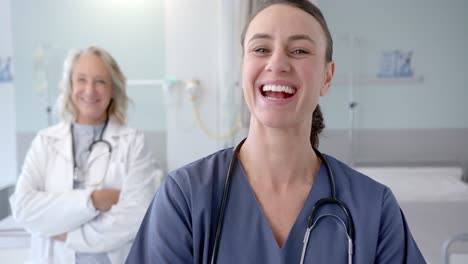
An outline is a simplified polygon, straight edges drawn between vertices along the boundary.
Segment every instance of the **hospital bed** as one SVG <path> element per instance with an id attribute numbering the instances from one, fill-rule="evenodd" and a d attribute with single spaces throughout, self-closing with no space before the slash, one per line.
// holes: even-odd
<path id="1" fill-rule="evenodd" d="M 452 253 L 451 250 L 452 245 L 457 242 L 463 242 L 467 243 L 468 241 L 468 233 L 461 233 L 451 238 L 444 243 L 443 250 L 443 264 L 462 263 L 467 263 L 467 259 L 465 258 L 466 254 L 460 253 Z"/>
<path id="2" fill-rule="evenodd" d="M 412 233 L 427 262 L 431 264 L 440 264 L 445 257 L 445 251 L 444 246 L 450 238 L 457 238 L 459 234 L 468 233 L 468 185 L 461 180 L 463 173 L 462 168 L 457 166 L 443 167 L 432 167 L 428 166 L 418 167 L 382 167 L 362 166 L 355 169 L 386 185 L 391 188 L 404 212 Z M 446 264 L 468 264 L 468 251 L 457 243 L 456 253 L 448 251 L 450 261 Z"/>
<path id="3" fill-rule="evenodd" d="M 0 221 L 0 260 L 2 260 L 2 263 L 15 264 L 26 264 L 30 259 L 30 235 L 22 228 L 16 224 L 10 215 Z"/>

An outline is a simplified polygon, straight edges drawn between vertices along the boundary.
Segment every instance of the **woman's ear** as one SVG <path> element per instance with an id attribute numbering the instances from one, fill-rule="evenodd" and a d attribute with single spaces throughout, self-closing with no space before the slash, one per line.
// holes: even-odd
<path id="1" fill-rule="evenodd" d="M 331 61 L 326 64 L 325 74 L 324 79 L 320 92 L 320 96 L 324 96 L 328 93 L 334 74 L 335 69 L 335 65 L 334 61 Z"/>

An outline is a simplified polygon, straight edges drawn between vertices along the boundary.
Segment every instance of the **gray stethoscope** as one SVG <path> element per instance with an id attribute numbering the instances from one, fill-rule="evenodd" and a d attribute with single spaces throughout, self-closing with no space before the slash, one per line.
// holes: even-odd
<path id="1" fill-rule="evenodd" d="M 307 227 L 303 242 L 303 246 L 300 263 L 303 264 L 306 252 L 310 234 L 319 221 L 327 217 L 332 217 L 338 220 L 344 227 L 347 233 L 348 245 L 348 263 L 352 264 L 354 233 L 354 226 L 352 216 L 347 206 L 343 202 L 336 198 L 336 194 L 334 177 L 331 169 L 326 159 L 318 150 L 314 148 L 316 154 L 325 166 L 328 174 L 330 185 L 331 196 L 323 198 L 316 202 L 308 219 Z M 243 139 L 236 147 L 230 162 L 227 173 L 219 212 L 214 243 L 212 252 L 211 264 L 215 263 L 217 258 L 220 238 L 224 215 L 228 196 L 232 173 L 237 156 L 241 147 L 246 139 Z M 345 223 L 340 217 L 332 214 L 324 214 L 315 219 L 315 217 L 319 208 L 327 204 L 336 204 L 341 208 L 346 216 L 347 226 Z"/>
<path id="2" fill-rule="evenodd" d="M 70 131 L 71 131 L 72 143 L 73 168 L 73 176 L 74 180 L 84 182 L 84 174 L 78 166 L 77 163 L 75 155 L 75 146 L 74 139 L 73 124 L 71 124 Z M 93 150 L 94 146 L 100 143 L 106 145 L 110 156 L 112 152 L 112 148 L 111 144 L 107 141 L 103 139 L 103 135 L 107 127 L 109 121 L 108 117 L 105 122 L 101 132 L 98 140 L 94 140 L 90 145 L 88 149 L 89 153 Z M 93 186 L 100 185 L 103 181 L 107 172 L 109 164 L 109 158 L 107 162 L 105 171 L 104 175 L 100 181 L 96 183 L 92 184 L 85 184 L 89 186 Z"/>

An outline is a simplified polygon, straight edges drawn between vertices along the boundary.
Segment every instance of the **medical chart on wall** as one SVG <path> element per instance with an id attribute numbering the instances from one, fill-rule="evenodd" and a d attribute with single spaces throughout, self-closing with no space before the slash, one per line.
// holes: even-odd
<path id="1" fill-rule="evenodd" d="M 390 50 L 382 51 L 380 55 L 379 68 L 377 73 L 377 77 L 382 78 L 406 78 L 414 76 L 414 70 L 412 65 L 412 61 L 413 51 L 405 51 L 396 49 L 394 50 Z"/>

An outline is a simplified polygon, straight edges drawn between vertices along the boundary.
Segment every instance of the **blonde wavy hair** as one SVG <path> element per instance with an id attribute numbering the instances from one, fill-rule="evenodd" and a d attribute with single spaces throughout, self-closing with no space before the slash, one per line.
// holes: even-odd
<path id="1" fill-rule="evenodd" d="M 71 122 L 76 120 L 77 116 L 77 111 L 72 99 L 72 76 L 74 68 L 76 62 L 82 54 L 93 54 L 99 57 L 104 63 L 112 79 L 112 98 L 108 112 L 109 116 L 113 116 L 121 125 L 126 123 L 128 104 L 130 100 L 126 92 L 126 78 L 123 74 L 114 58 L 104 49 L 95 46 L 91 46 L 85 49 L 70 51 L 64 63 L 62 78 L 59 86 L 60 92 L 56 104 L 58 112 L 63 119 Z"/>

